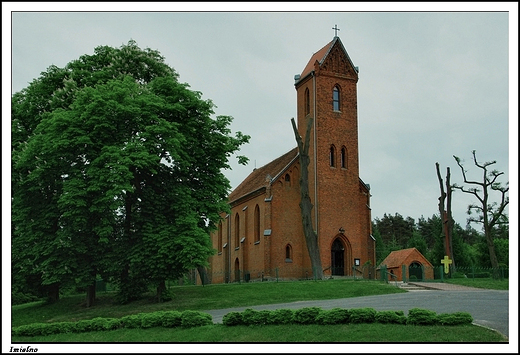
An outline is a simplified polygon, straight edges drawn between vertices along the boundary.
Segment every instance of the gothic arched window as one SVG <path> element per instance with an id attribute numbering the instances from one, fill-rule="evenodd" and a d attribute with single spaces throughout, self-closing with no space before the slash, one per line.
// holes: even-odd
<path id="1" fill-rule="evenodd" d="M 335 156 L 336 154 L 334 145 L 331 145 L 330 147 L 329 154 L 329 158 L 331 168 L 336 166 Z"/>
<path id="2" fill-rule="evenodd" d="M 347 156 L 347 151 L 346 147 L 343 146 L 341 150 L 341 168 L 347 169 L 347 160 L 348 154 Z"/>
<path id="3" fill-rule="evenodd" d="M 340 91 L 337 85 L 333 87 L 333 111 L 340 111 Z"/>
<path id="4" fill-rule="evenodd" d="M 285 261 L 288 262 L 292 261 L 292 248 L 290 244 L 287 244 L 285 250 L 286 254 Z"/>

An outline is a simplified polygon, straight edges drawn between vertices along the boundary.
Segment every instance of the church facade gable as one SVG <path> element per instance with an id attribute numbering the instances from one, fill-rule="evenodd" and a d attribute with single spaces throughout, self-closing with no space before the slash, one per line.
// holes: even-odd
<path id="1" fill-rule="evenodd" d="M 358 78 L 356 69 L 353 65 L 348 55 L 339 41 L 335 41 L 326 56 L 323 60 L 321 64 L 318 65 L 318 70 L 324 72 L 329 73 L 332 75 L 339 76 L 357 81 L 357 77 Z"/>

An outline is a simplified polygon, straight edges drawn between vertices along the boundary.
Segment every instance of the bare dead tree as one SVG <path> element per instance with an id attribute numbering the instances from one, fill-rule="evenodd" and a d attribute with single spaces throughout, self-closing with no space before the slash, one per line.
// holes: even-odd
<path id="1" fill-rule="evenodd" d="M 451 176 L 449 167 L 447 167 L 446 184 L 446 190 L 444 190 L 443 180 L 440 173 L 439 163 L 436 161 L 436 167 L 437 175 L 439 182 L 441 194 L 439 198 L 439 210 L 441 218 L 443 225 L 443 232 L 445 236 L 445 255 L 449 256 L 452 261 L 452 265 L 455 269 L 455 261 L 453 251 L 453 241 L 452 239 L 454 222 L 452 216 L 451 204 L 452 196 L 453 186 L 450 185 L 450 178 Z"/>
<path id="2" fill-rule="evenodd" d="M 471 194 L 475 196 L 480 204 L 469 204 L 467 212 L 469 216 L 468 222 L 482 223 L 487 245 L 489 250 L 491 265 L 494 271 L 494 277 L 498 277 L 498 260 L 496 256 L 492 233 L 493 227 L 502 220 L 505 208 L 509 202 L 508 192 L 509 188 L 509 181 L 504 186 L 496 180 L 505 173 L 496 170 L 488 171 L 488 167 L 496 163 L 496 160 L 479 164 L 477 160 L 475 150 L 472 151 L 474 164 L 483 171 L 483 175 L 482 182 L 468 180 L 466 173 L 467 172 L 464 168 L 459 157 L 453 156 L 461 170 L 463 178 L 465 184 L 473 186 L 468 188 L 454 184 L 453 187 L 460 190 L 465 193 Z M 500 202 L 490 202 L 490 193 L 495 191 L 500 193 Z M 476 211 L 476 216 L 471 214 Z"/>
<path id="3" fill-rule="evenodd" d="M 313 118 L 308 118 L 304 143 L 295 124 L 294 117 L 291 120 L 296 140 L 298 145 L 300 165 L 301 165 L 300 174 L 300 196 L 301 194 L 300 206 L 302 217 L 303 228 L 308 252 L 311 260 L 311 264 L 315 278 L 319 279 L 323 279 L 323 272 L 317 234 L 313 228 L 312 219 L 312 213 L 313 205 L 312 205 L 309 193 L 309 187 L 308 168 L 310 161 L 309 154 L 308 154 L 310 138 L 310 131 L 312 126 Z"/>

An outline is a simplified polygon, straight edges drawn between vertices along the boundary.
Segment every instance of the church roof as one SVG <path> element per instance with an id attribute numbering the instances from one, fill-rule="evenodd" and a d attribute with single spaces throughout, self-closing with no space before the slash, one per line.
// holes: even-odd
<path id="1" fill-rule="evenodd" d="M 298 149 L 296 146 L 295 148 L 260 168 L 255 169 L 238 187 L 233 190 L 229 196 L 229 201 L 230 203 L 240 198 L 257 191 L 267 186 L 273 178 L 277 177 L 298 155 Z"/>
<path id="2" fill-rule="evenodd" d="M 303 71 L 302 70 L 301 77 L 302 79 L 311 72 L 314 68 L 314 63 L 317 61 L 321 64 L 326 55 L 332 47 L 332 44 L 336 41 L 334 40 L 333 40 L 326 45 L 317 52 L 313 54 Z"/>
<path id="3" fill-rule="evenodd" d="M 336 35 L 333 40 L 326 45 L 317 52 L 313 54 L 313 55 L 302 72 L 300 76 L 300 80 L 304 78 L 314 70 L 314 65 L 317 60 L 320 66 L 321 65 L 335 44 L 338 43 L 345 54 L 351 65 L 357 72 L 359 70 L 353 64 L 340 39 Z"/>
<path id="4" fill-rule="evenodd" d="M 431 267 L 431 263 L 415 248 L 401 249 L 403 250 L 392 251 L 379 265 L 385 265 L 389 268 L 400 267 L 407 258 L 413 254 L 417 254 L 417 257 L 420 258 L 422 263 L 427 263 Z"/>

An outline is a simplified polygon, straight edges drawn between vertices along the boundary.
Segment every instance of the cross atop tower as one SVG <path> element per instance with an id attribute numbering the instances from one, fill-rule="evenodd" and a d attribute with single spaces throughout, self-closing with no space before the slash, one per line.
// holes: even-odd
<path id="1" fill-rule="evenodd" d="M 335 30 L 335 37 L 337 37 L 337 31 L 340 31 L 339 27 L 338 29 L 337 26 L 336 24 L 334 28 L 331 29 Z"/>

